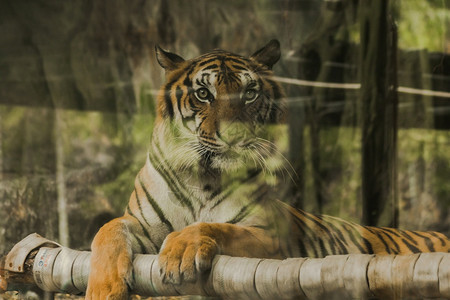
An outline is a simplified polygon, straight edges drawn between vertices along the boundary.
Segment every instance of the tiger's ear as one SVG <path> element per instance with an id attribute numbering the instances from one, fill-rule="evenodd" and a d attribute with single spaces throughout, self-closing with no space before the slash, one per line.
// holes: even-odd
<path id="1" fill-rule="evenodd" d="M 270 68 L 271 70 L 273 66 L 280 58 L 281 54 L 279 41 L 274 39 L 270 41 L 267 45 L 257 51 L 252 55 L 249 57 L 251 58 L 264 65 L 265 65 Z"/>
<path id="2" fill-rule="evenodd" d="M 169 52 L 166 51 L 161 48 L 157 45 L 155 47 L 156 58 L 161 67 L 165 69 L 166 71 L 170 71 L 176 69 L 180 64 L 181 63 L 185 61 L 184 59 L 176 54 Z"/>

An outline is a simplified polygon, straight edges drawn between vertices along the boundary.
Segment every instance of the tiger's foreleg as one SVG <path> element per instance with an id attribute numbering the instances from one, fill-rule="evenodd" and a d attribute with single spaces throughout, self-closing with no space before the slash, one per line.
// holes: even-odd
<path id="1" fill-rule="evenodd" d="M 198 223 L 189 226 L 178 232 L 173 232 L 167 236 L 164 242 L 160 253 L 159 260 L 160 271 L 165 282 L 178 284 L 182 281 L 195 281 L 198 274 L 211 268 L 212 260 L 216 254 L 235 256 L 266 258 L 281 258 L 280 243 L 279 239 L 269 234 L 266 230 L 259 228 L 223 223 Z"/>
<path id="2" fill-rule="evenodd" d="M 133 231 L 138 228 L 135 219 L 129 216 L 126 216 L 112 220 L 101 228 L 95 237 L 92 244 L 91 268 L 86 295 L 86 299 L 90 300 L 111 299 L 128 299 L 128 287 L 132 279 L 132 256 L 135 251 L 132 246 Z"/>

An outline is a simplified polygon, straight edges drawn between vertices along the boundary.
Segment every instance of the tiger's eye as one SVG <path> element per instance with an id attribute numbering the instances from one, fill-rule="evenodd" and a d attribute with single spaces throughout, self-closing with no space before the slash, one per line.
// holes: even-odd
<path id="1" fill-rule="evenodd" d="M 254 89 L 247 89 L 245 92 L 243 97 L 247 104 L 253 101 L 257 98 L 258 94 L 258 91 Z"/>
<path id="2" fill-rule="evenodd" d="M 211 95 L 208 89 L 204 88 L 199 88 L 195 93 L 197 97 L 200 101 L 205 102 L 209 101 L 211 97 Z"/>

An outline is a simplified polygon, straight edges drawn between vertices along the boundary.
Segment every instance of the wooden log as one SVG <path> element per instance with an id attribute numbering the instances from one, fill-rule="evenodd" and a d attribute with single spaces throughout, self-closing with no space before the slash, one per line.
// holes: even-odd
<path id="1" fill-rule="evenodd" d="M 323 259 L 301 258 L 293 258 L 282 260 L 218 256 L 214 259 L 212 270 L 194 283 L 177 285 L 165 284 L 159 274 L 158 255 L 136 255 L 133 262 L 134 274 L 133 293 L 145 296 L 170 296 L 191 295 L 216 296 L 226 299 L 289 299 L 360 298 L 403 299 L 439 297 L 443 298 L 450 297 L 450 253 L 423 253 L 403 256 L 385 255 L 368 255 L 358 254 L 329 256 Z M 0 287 L 4 290 L 18 289 L 22 285 L 36 285 L 47 291 L 79 294 L 85 292 L 89 273 L 89 262 L 90 252 L 78 251 L 63 247 L 53 248 L 42 247 L 31 250 L 20 273 L 6 269 L 15 267 L 2 265 L 0 269 Z"/>
<path id="2" fill-rule="evenodd" d="M 61 246 L 54 242 L 44 238 L 37 234 L 34 233 L 29 235 L 14 246 L 7 256 L 0 258 L 0 294 L 2 291 L 20 289 L 21 287 L 25 287 L 36 285 L 33 276 L 33 266 L 35 258 L 38 252 L 38 247 L 50 247 L 55 248 Z"/>
<path id="3" fill-rule="evenodd" d="M 35 286 L 34 277 L 33 279 L 32 271 L 34 260 L 38 250 L 34 250 L 29 254 L 27 259 L 24 265 L 24 272 L 18 272 L 10 271 L 5 269 L 6 260 L 6 256 L 0 259 L 0 293 L 4 292 L 8 290 L 14 290 L 24 288 L 28 286 Z"/>

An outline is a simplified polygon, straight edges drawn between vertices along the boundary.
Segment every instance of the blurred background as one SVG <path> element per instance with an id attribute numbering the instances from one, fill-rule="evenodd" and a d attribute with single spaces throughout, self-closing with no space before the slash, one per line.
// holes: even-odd
<path id="1" fill-rule="evenodd" d="M 394 1 L 344 0 L 195 0 L 128 0 L 30 1 L 0 0 L 0 252 L 4 253 L 27 234 L 35 232 L 73 248 L 88 249 L 93 235 L 104 222 L 123 213 L 133 186 L 135 175 L 144 164 L 155 115 L 156 93 L 165 77 L 154 57 L 155 43 L 188 59 L 215 48 L 220 48 L 248 56 L 275 37 L 282 43 L 282 59 L 273 69 L 286 90 L 289 109 L 288 157 L 297 173 L 293 181 L 287 179 L 280 198 L 310 212 L 330 214 L 366 224 L 424 230 L 433 229 L 450 235 L 450 7 L 447 0 L 398 0 Z"/>

